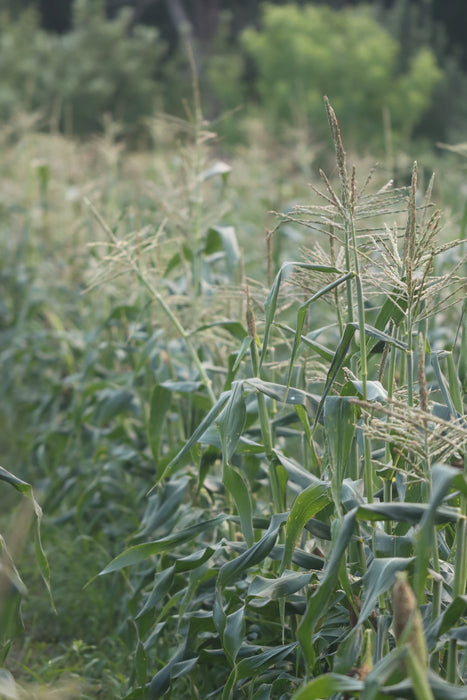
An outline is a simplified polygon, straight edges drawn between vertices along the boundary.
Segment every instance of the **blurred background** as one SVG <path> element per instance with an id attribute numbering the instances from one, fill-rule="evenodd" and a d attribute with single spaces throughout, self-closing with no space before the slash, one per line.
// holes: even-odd
<path id="1" fill-rule="evenodd" d="M 376 148 L 403 147 L 414 137 L 427 142 L 464 140 L 467 111 L 467 56 L 465 32 L 467 8 L 462 0 L 375 0 L 366 3 L 355 0 L 303 0 L 295 2 L 264 0 L 4 0 L 0 20 L 0 120 L 8 120 L 17 112 L 36 112 L 43 128 L 81 136 L 102 130 L 106 117 L 119 123 L 121 135 L 138 147 L 149 137 L 144 121 L 157 111 L 186 117 L 184 101 L 191 92 L 194 60 L 204 114 L 211 120 L 219 120 L 216 129 L 226 147 L 244 139 L 243 119 L 259 118 L 276 140 L 286 139 L 291 129 L 301 128 L 318 140 L 328 131 L 321 99 L 327 93 L 337 112 L 348 144 Z"/>

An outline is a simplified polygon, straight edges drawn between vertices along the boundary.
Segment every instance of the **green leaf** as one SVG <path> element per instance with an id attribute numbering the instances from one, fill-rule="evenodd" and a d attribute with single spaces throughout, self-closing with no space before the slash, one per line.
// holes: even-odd
<path id="1" fill-rule="evenodd" d="M 260 671 L 271 668 L 289 655 L 297 647 L 296 643 L 291 643 L 284 646 L 275 647 L 241 660 L 237 667 L 237 676 L 238 680 L 257 675 Z"/>
<path id="2" fill-rule="evenodd" d="M 327 432 L 328 443 L 332 459 L 334 466 L 338 466 L 342 474 L 350 452 L 355 432 L 356 406 L 344 397 L 329 397 L 325 400 L 323 417 L 325 428 Z"/>
<path id="3" fill-rule="evenodd" d="M 157 605 L 168 593 L 172 585 L 175 571 L 175 567 L 171 566 L 156 574 L 154 578 L 154 585 L 152 590 L 146 599 L 144 605 L 135 618 L 137 620 L 144 616 L 146 612 L 157 606 Z"/>
<path id="4" fill-rule="evenodd" d="M 203 385 L 203 383 L 198 381 L 182 381 L 168 380 L 161 383 L 160 386 L 165 389 L 169 390 L 171 392 L 176 392 L 190 394 L 197 392 Z"/>
<path id="5" fill-rule="evenodd" d="M 302 332 L 309 306 L 324 295 L 354 277 L 354 272 L 349 272 L 333 282 L 327 285 L 321 289 L 299 307 L 297 314 L 297 326 L 296 328 L 294 342 L 291 354 L 287 382 L 287 387 L 289 387 L 294 364 L 302 336 Z"/>
<path id="6" fill-rule="evenodd" d="M 405 571 L 410 564 L 415 560 L 415 557 L 405 558 L 387 558 L 373 559 L 368 569 L 363 578 L 364 596 L 363 594 L 362 605 L 357 625 L 360 625 L 367 619 L 377 604 L 378 597 L 387 591 L 396 582 L 396 572 Z"/>
<path id="7" fill-rule="evenodd" d="M 150 533 L 152 533 L 159 527 L 166 524 L 167 520 L 175 513 L 186 496 L 186 492 L 190 479 L 186 475 L 175 480 L 168 481 L 149 497 L 147 506 L 141 521 L 141 527 L 136 536 L 138 539 L 143 538 Z"/>
<path id="8" fill-rule="evenodd" d="M 399 522 L 418 523 L 425 514 L 429 508 L 428 504 L 418 503 L 408 503 L 390 502 L 388 503 L 375 503 L 359 506 L 357 513 L 357 517 L 362 520 L 379 521 L 393 520 Z M 450 522 L 456 523 L 461 517 L 457 509 L 447 507 L 441 507 L 436 510 L 435 519 L 436 524 L 442 524 Z"/>
<path id="9" fill-rule="evenodd" d="M 253 511 L 251 499 L 250 491 L 244 477 L 235 467 L 225 464 L 224 469 L 223 482 L 233 498 L 239 514 L 242 531 L 248 546 L 252 546 L 254 542 L 254 536 L 252 520 L 252 515 Z"/>
<path id="10" fill-rule="evenodd" d="M 334 354 L 332 350 L 329 349 L 321 344 L 316 342 L 313 338 L 310 338 L 311 332 L 306 335 L 300 337 L 300 341 L 306 345 L 310 347 L 323 359 L 327 362 L 331 362 Z M 295 335 L 296 331 L 286 325 L 282 323 L 276 323 L 275 325 L 279 328 L 291 334 Z"/>
<path id="11" fill-rule="evenodd" d="M 143 686 L 146 684 L 147 676 L 147 661 L 146 652 L 143 644 L 138 639 L 138 642 L 135 654 L 135 668 L 136 678 L 138 685 Z"/>
<path id="12" fill-rule="evenodd" d="M 244 614 L 244 608 L 242 607 L 236 611 L 228 615 L 227 614 L 223 636 L 223 647 L 229 662 L 233 665 L 236 660 L 238 652 L 243 642 L 245 629 Z"/>
<path id="13" fill-rule="evenodd" d="M 287 518 L 286 525 L 284 556 L 281 564 L 280 573 L 290 567 L 293 551 L 306 522 L 327 505 L 330 501 L 327 484 L 322 483 L 313 483 L 297 496 Z"/>
<path id="14" fill-rule="evenodd" d="M 113 559 L 98 575 L 101 576 L 136 564 L 146 559 L 159 553 L 193 539 L 198 535 L 219 526 L 230 517 L 225 514 L 221 514 L 213 518 L 194 525 L 155 541 L 138 545 L 134 545 L 123 552 Z"/>
<path id="15" fill-rule="evenodd" d="M 329 673 L 319 676 L 314 679 L 293 695 L 293 700 L 320 700 L 323 698 L 328 698 L 337 693 L 341 693 L 352 694 L 361 693 L 365 684 L 361 681 L 347 676 L 334 673 Z"/>
<path id="16" fill-rule="evenodd" d="M 314 421 L 314 427 L 315 429 L 322 413 L 326 399 L 331 389 L 333 383 L 339 371 L 343 365 L 347 353 L 356 330 L 355 324 L 347 324 L 335 353 L 327 375 L 326 381 L 316 413 Z"/>
<path id="17" fill-rule="evenodd" d="M 41 536 L 41 528 L 42 510 L 38 502 L 36 501 L 32 487 L 29 483 L 23 481 L 2 467 L 0 467 L 0 479 L 11 485 L 24 496 L 29 499 L 36 517 L 36 522 L 34 543 L 35 545 L 35 555 L 41 575 L 48 592 L 50 601 L 53 609 L 55 612 L 55 607 L 50 582 L 50 570 L 48 561 L 42 545 Z"/>
<path id="18" fill-rule="evenodd" d="M 213 328 L 220 328 L 225 330 L 233 336 L 236 340 L 242 341 L 246 338 L 248 338 L 248 334 L 244 327 L 240 322 L 236 321 L 217 321 L 197 327 L 190 335 L 194 335 L 199 332 Z"/>
<path id="19" fill-rule="evenodd" d="M 439 389 L 444 399 L 446 405 L 449 409 L 450 413 L 452 417 L 457 417 L 457 413 L 452 399 L 445 379 L 442 373 L 439 363 L 438 356 L 436 352 L 431 352 L 430 357 L 431 363 L 436 377 Z"/>
<path id="20" fill-rule="evenodd" d="M 185 456 L 189 453 L 192 448 L 207 429 L 215 420 L 229 399 L 232 392 L 228 391 L 222 393 L 215 405 L 211 409 L 183 447 L 172 460 L 167 467 L 166 472 L 167 476 L 172 474 Z"/>
<path id="21" fill-rule="evenodd" d="M 465 686 L 461 687 L 455 686 L 449 683 L 438 676 L 428 669 L 427 678 L 433 697 L 437 700 L 466 700 L 466 691 Z M 395 685 L 384 687 L 384 694 L 396 698 L 417 698 L 410 681 L 403 681 Z"/>
<path id="22" fill-rule="evenodd" d="M 265 395 L 279 402 L 288 404 L 304 406 L 307 411 L 310 415 L 315 415 L 319 402 L 319 397 L 299 389 L 293 388 L 289 388 L 284 385 L 264 381 L 258 378 L 249 378 L 246 382 L 247 385 L 251 386 Z"/>
<path id="23" fill-rule="evenodd" d="M 178 678 L 189 674 L 195 667 L 198 661 L 198 656 L 188 658 L 184 658 L 187 654 L 185 640 L 177 650 L 171 661 L 156 674 L 149 685 L 148 700 L 159 700 L 162 696 L 170 687 L 170 682 L 172 678 Z"/>
<path id="24" fill-rule="evenodd" d="M 404 318 L 408 303 L 407 294 L 399 294 L 399 289 L 396 287 L 388 294 L 381 308 L 375 321 L 375 328 L 381 331 L 387 327 L 391 320 L 397 328 Z"/>
<path id="25" fill-rule="evenodd" d="M 357 408 L 348 398 L 337 396 L 339 397 L 327 397 L 324 406 L 323 418 L 326 435 L 331 457 L 331 463 L 332 477 L 331 481 L 333 497 L 338 513 L 341 513 L 340 493 L 344 476 L 345 467 L 350 454 L 355 433 L 355 427 L 357 412 Z"/>
<path id="26" fill-rule="evenodd" d="M 365 334 L 374 339 L 378 342 L 382 342 L 386 343 L 403 351 L 407 351 L 408 347 L 406 343 L 377 329 L 369 324 L 365 324 Z M 354 323 L 355 328 L 358 329 L 359 327 L 357 323 Z"/>
<path id="27" fill-rule="evenodd" d="M 459 476 L 459 471 L 452 467 L 441 464 L 434 464 L 432 467 L 432 491 L 429 503 L 420 521 L 415 537 L 417 556 L 414 578 L 414 589 L 415 595 L 419 603 L 422 601 L 423 593 L 428 571 L 429 562 L 432 552 L 434 532 L 434 527 L 441 508 L 439 507 L 449 490 L 454 479 Z"/>
<path id="28" fill-rule="evenodd" d="M 265 578 L 261 576 L 256 576 L 250 585 L 248 592 L 248 596 L 255 597 L 259 597 L 274 600 L 288 595 L 292 595 L 307 585 L 308 585 L 314 573 L 287 572 L 282 574 L 279 578 Z"/>
<path id="29" fill-rule="evenodd" d="M 334 267 L 298 262 L 285 262 L 282 265 L 273 282 L 272 286 L 265 303 L 265 324 L 262 353 L 261 356 L 261 366 L 267 353 L 270 330 L 276 312 L 278 296 L 281 284 L 293 268 L 305 269 L 328 273 L 342 274 L 338 268 Z"/>
<path id="30" fill-rule="evenodd" d="M 313 635 L 317 621 L 324 615 L 332 600 L 332 594 L 338 582 L 340 565 L 347 547 L 352 538 L 358 509 L 354 509 L 345 515 L 341 522 L 335 521 L 339 527 L 324 574 L 316 591 L 309 599 L 305 613 L 299 625 L 297 634 L 309 671 L 311 671 L 314 662 Z"/>
<path id="31" fill-rule="evenodd" d="M 414 541 L 413 537 L 409 535 L 403 536 L 394 536 L 379 530 L 375 531 L 375 555 L 382 558 L 387 557 L 401 557 L 406 558 L 412 556 L 414 553 Z"/>
<path id="32" fill-rule="evenodd" d="M 353 629 L 351 633 L 340 643 L 334 657 L 333 669 L 334 673 L 343 674 L 349 672 L 351 668 L 355 667 L 359 658 L 361 657 L 363 645 L 363 632 L 361 626 Z"/>
<path id="33" fill-rule="evenodd" d="M 236 382 L 233 386 L 230 396 L 225 406 L 215 422 L 219 430 L 224 458 L 228 464 L 234 454 L 239 440 L 244 428 L 246 419 L 246 408 L 244 398 L 242 382 Z"/>
<path id="34" fill-rule="evenodd" d="M 170 390 L 158 384 L 154 388 L 151 396 L 149 418 L 148 429 L 147 427 L 148 440 L 154 460 L 157 466 L 159 458 L 159 449 L 165 418 L 170 405 L 172 395 Z M 163 471 L 158 471 L 156 484 L 163 476 Z"/>
<path id="35" fill-rule="evenodd" d="M 124 411 L 129 410 L 133 401 L 133 393 L 122 389 L 116 389 L 107 387 L 96 394 L 99 403 L 97 408 L 95 420 L 101 425 L 108 422 Z"/>
<path id="36" fill-rule="evenodd" d="M 297 462 L 291 458 L 284 455 L 281 451 L 274 449 L 273 451 L 275 455 L 287 472 L 290 481 L 305 489 L 309 486 L 316 483 L 328 486 L 328 482 L 324 482 L 319 479 L 313 474 L 307 471 Z"/>
<path id="37" fill-rule="evenodd" d="M 280 527 L 286 519 L 287 514 L 277 514 L 272 516 L 270 524 L 266 532 L 259 541 L 245 552 L 232 561 L 228 562 L 221 567 L 218 578 L 217 583 L 218 588 L 224 587 L 237 580 L 238 576 L 246 569 L 263 561 L 271 550 L 276 541 Z"/>
<path id="38" fill-rule="evenodd" d="M 426 631 L 426 638 L 428 649 L 433 649 L 437 641 L 441 636 L 451 631 L 459 622 L 465 614 L 467 607 L 467 595 L 457 597 L 442 611 L 441 615 L 431 622 Z"/>
<path id="39" fill-rule="evenodd" d="M 461 391 L 461 387 L 457 371 L 454 362 L 452 351 L 450 351 L 445 354 L 448 371 L 448 384 L 449 392 L 452 402 L 457 414 L 462 415 L 463 413 L 463 401 Z"/>
<path id="40" fill-rule="evenodd" d="M 14 475 L 2 467 L 0 465 L 0 480 L 4 481 L 8 483 L 13 486 L 16 490 L 30 499 L 34 508 L 34 510 L 37 516 L 42 516 L 42 511 L 39 505 L 35 499 L 33 495 L 32 487 L 29 483 L 25 482 Z"/>

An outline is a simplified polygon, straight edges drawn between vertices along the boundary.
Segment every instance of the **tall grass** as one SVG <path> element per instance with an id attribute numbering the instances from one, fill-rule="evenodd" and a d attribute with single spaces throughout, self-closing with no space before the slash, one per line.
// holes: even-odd
<path id="1" fill-rule="evenodd" d="M 103 274 L 114 274 L 116 262 L 135 275 L 145 295 L 159 305 L 180 341 L 165 348 L 172 378 L 156 377 L 146 409 L 148 438 L 155 468 L 146 509 L 132 544 L 101 570 L 101 576 L 123 570 L 132 587 L 131 612 L 137 636 L 134 671 L 127 698 L 186 697 L 314 698 L 331 697 L 465 698 L 466 667 L 465 634 L 467 474 L 463 384 L 459 376 L 465 339 L 462 303 L 465 291 L 464 260 L 451 256 L 458 243 L 440 243 L 441 217 L 431 203 L 432 180 L 424 194 L 419 188 L 415 163 L 409 188 L 394 188 L 390 182 L 372 192 L 372 175 L 360 184 L 355 167 L 349 169 L 337 119 L 329 102 L 325 103 L 336 155 L 337 186 L 322 172 L 317 204 L 298 206 L 280 217 L 281 226 L 305 227 L 313 239 L 301 260 L 281 264 L 268 290 L 252 279 L 244 289 L 243 318 L 235 315 L 242 301 L 238 294 L 230 317 L 199 318 L 199 308 L 210 304 L 213 288 L 200 285 L 200 269 L 207 280 L 221 255 L 227 275 L 239 258 L 233 232 L 198 225 L 204 213 L 197 186 L 186 191 L 196 207 L 194 214 L 195 248 L 185 241 L 158 278 L 155 269 L 171 247 L 171 237 L 134 235 L 120 242 L 104 222 L 112 249 Z M 185 286 L 185 295 L 173 294 L 167 275 L 184 263 Z M 230 336 L 227 354 L 215 354 L 223 332 Z M 181 396 L 189 394 L 190 420 L 182 419 Z M 175 368 L 181 362 L 188 370 L 182 381 Z M 181 319 L 185 303 L 191 317 Z M 201 133 L 195 128 L 195 149 Z M 241 275 L 228 281 L 242 284 Z"/>

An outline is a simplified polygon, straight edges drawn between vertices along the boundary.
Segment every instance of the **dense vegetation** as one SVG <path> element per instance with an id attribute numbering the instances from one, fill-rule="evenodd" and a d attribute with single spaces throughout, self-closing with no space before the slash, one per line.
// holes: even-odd
<path id="1" fill-rule="evenodd" d="M 211 119 L 220 119 L 217 130 L 226 143 L 237 143 L 242 137 L 242 120 L 259 113 L 276 138 L 291 124 L 306 127 L 315 138 L 324 138 L 325 126 L 321 108 L 322 94 L 327 93 L 340 111 L 349 144 L 371 145 L 378 153 L 393 140 L 406 148 L 413 133 L 444 141 L 458 138 L 467 114 L 467 80 L 459 51 L 448 42 L 442 27 L 435 22 L 430 1 L 420 6 L 401 0 L 387 8 L 381 1 L 368 6 L 360 4 L 338 11 L 324 4 L 280 5 L 264 2 L 256 9 L 257 24 L 236 26 L 237 15 L 232 12 L 219 13 L 209 37 L 194 35 L 181 20 L 175 26 L 179 42 L 171 41 L 167 29 L 136 24 L 130 5 L 107 19 L 104 0 L 73 0 L 70 30 L 60 35 L 41 29 L 39 14 L 33 8 L 18 14 L 18 7 L 0 13 L 2 72 L 0 76 L 0 120 L 10 119 L 19 111 L 36 112 L 43 128 L 58 129 L 70 135 L 81 135 L 102 131 L 108 118 L 119 124 L 121 136 L 133 136 L 133 144 L 146 145 L 149 137 L 145 121 L 156 111 L 165 111 L 185 118 L 183 103 L 190 91 L 191 71 L 187 69 L 187 49 L 192 62 L 196 62 L 204 108 Z"/>
<path id="2" fill-rule="evenodd" d="M 467 469 L 466 460 L 467 321 L 465 295 L 465 195 L 461 187 L 463 147 L 441 156 L 408 138 L 421 112 L 410 111 L 387 132 L 383 164 L 374 170 L 362 143 L 371 140 L 378 151 L 384 141 L 377 125 L 378 99 L 365 82 L 351 106 L 342 82 L 342 132 L 358 150 L 346 155 L 333 107 L 313 94 L 296 101 L 298 120 L 286 109 L 300 88 L 286 101 L 264 89 L 275 73 L 265 36 L 294 21 L 296 36 L 330 14 L 326 7 L 300 14 L 293 8 L 270 8 L 263 32 L 246 31 L 242 40 L 257 62 L 257 87 L 264 103 L 228 126 L 234 136 L 228 149 L 204 118 L 196 78 L 187 107 L 188 119 L 149 116 L 144 120 L 145 150 L 132 150 L 141 128 L 139 120 L 127 119 L 129 141 L 122 140 L 122 125 L 106 117 L 100 134 L 79 142 L 58 132 L 59 116 L 31 113 L 13 97 L 15 116 L 1 128 L 0 276 L 1 480 L 0 557 L 0 697 L 114 698 L 376 698 L 466 698 Z M 42 44 L 44 75 L 58 58 L 77 75 L 68 125 L 96 121 L 99 110 L 83 72 L 101 78 L 110 89 L 94 91 L 96 99 L 113 94 L 109 86 L 127 76 L 133 95 L 146 95 L 151 76 L 135 77 L 149 54 L 156 60 L 157 44 L 141 41 L 132 66 L 133 38 L 125 44 L 124 20 L 88 22 L 86 3 L 77 4 L 85 13 L 56 55 Z M 410 69 L 394 80 L 397 44 L 359 9 L 342 26 L 353 49 L 352 34 L 365 25 L 368 38 L 348 61 L 348 81 L 368 63 L 386 76 L 389 114 L 408 94 L 416 105 L 425 104 L 441 70 L 430 57 L 430 69 L 417 81 Z M 332 32 L 323 31 L 321 66 L 335 76 Z M 205 68 L 220 103 L 224 54 Z M 299 84 L 311 60 L 306 46 L 290 65 Z M 101 37 L 105 52 L 115 51 L 113 73 L 97 70 Z M 69 66 L 73 40 L 90 62 Z M 400 146 L 422 150 L 423 163 L 414 164 Z M 379 64 L 369 44 L 378 35 Z M 356 129 L 347 106 L 366 130 Z"/>

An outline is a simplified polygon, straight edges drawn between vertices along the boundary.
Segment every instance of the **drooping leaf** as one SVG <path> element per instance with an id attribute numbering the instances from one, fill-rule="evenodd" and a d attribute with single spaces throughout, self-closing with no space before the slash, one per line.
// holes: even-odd
<path id="1" fill-rule="evenodd" d="M 241 660 L 237 667 L 237 679 L 242 679 L 257 675 L 261 670 L 270 668 L 284 659 L 297 647 L 296 643 L 291 643 L 287 645 L 275 647 Z"/>
<path id="2" fill-rule="evenodd" d="M 285 572 L 278 578 L 265 578 L 261 576 L 256 576 L 250 585 L 248 592 L 248 596 L 255 596 L 274 600 L 297 592 L 309 583 L 313 573 Z"/>
<path id="3" fill-rule="evenodd" d="M 379 381 L 368 381 L 366 385 L 366 400 L 370 402 L 380 400 L 382 401 L 387 399 L 387 392 Z M 345 384 L 341 392 L 341 396 L 358 396 L 359 398 L 363 398 L 363 382 L 359 380 L 351 380 Z"/>
<path id="4" fill-rule="evenodd" d="M 318 483 L 329 485 L 326 482 L 322 481 L 313 474 L 307 471 L 293 459 L 284 455 L 280 450 L 274 449 L 274 453 L 279 461 L 286 470 L 291 481 L 304 489 L 313 484 Z"/>
<path id="5" fill-rule="evenodd" d="M 258 378 L 249 378 L 246 383 L 267 396 L 282 403 L 297 405 L 301 405 L 305 407 L 309 415 L 315 415 L 319 402 L 319 397 L 299 389 L 293 388 L 288 388 L 284 385 L 264 381 Z"/>
<path id="6" fill-rule="evenodd" d="M 225 514 L 221 514 L 213 518 L 199 523 L 152 542 L 131 546 L 112 560 L 98 575 L 104 575 L 138 563 L 146 559 L 159 553 L 195 538 L 199 534 L 212 529 L 220 525 L 230 517 Z"/>
<path id="7" fill-rule="evenodd" d="M 265 559 L 275 543 L 282 523 L 286 520 L 287 514 L 277 514 L 272 516 L 269 527 L 261 539 L 249 549 L 235 559 L 223 565 L 220 570 L 217 582 L 218 588 L 221 588 L 236 580 L 240 573 L 246 569 L 257 564 Z"/>

